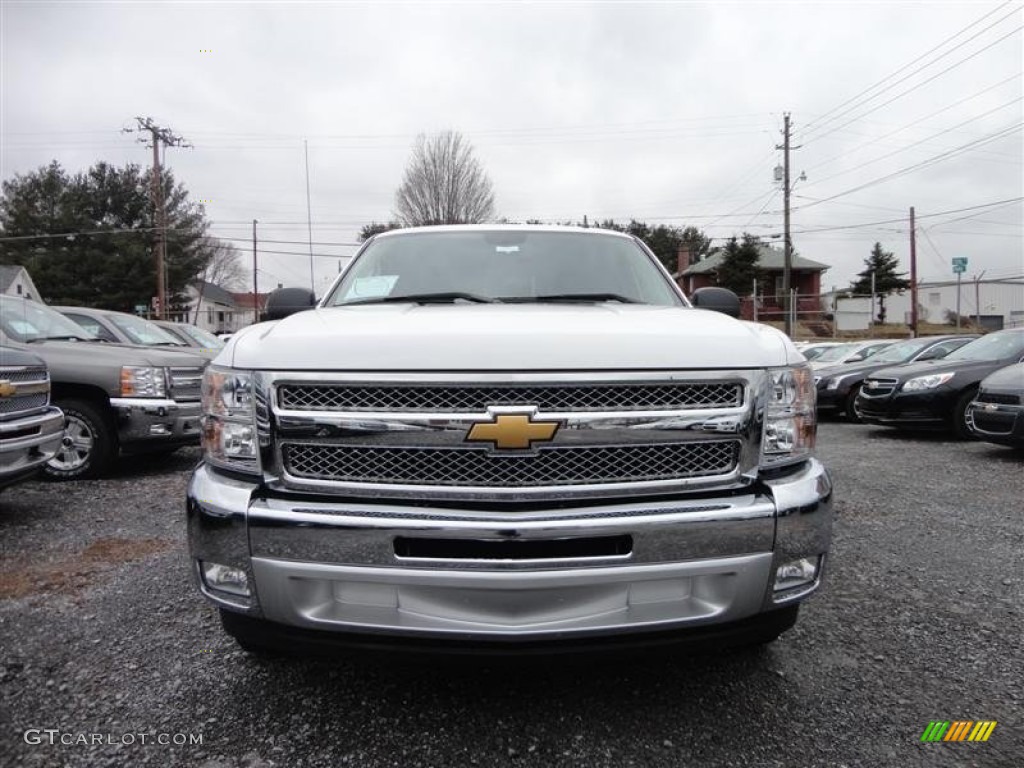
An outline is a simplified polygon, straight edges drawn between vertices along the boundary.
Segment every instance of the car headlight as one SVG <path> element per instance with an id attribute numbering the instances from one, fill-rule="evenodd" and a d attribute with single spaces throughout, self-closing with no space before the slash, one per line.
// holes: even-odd
<path id="1" fill-rule="evenodd" d="M 164 368 L 158 367 L 128 366 L 122 366 L 120 376 L 120 397 L 136 397 L 165 398 L 167 394 L 167 375 Z"/>
<path id="2" fill-rule="evenodd" d="M 919 391 L 933 389 L 951 380 L 954 376 L 956 372 L 943 372 L 909 379 L 903 386 L 903 391 Z"/>
<path id="3" fill-rule="evenodd" d="M 255 420 L 254 377 L 252 373 L 208 366 L 204 372 L 202 384 L 202 410 L 203 414 L 202 445 L 205 458 L 213 464 L 239 471 L 257 473 L 259 469 L 259 450 Z"/>
<path id="4" fill-rule="evenodd" d="M 837 376 L 836 377 L 832 377 L 827 380 L 825 389 L 829 390 L 834 390 L 838 389 L 845 376 Z"/>
<path id="5" fill-rule="evenodd" d="M 762 464 L 775 465 L 800 460 L 809 455 L 814 446 L 816 433 L 816 392 L 810 367 L 803 365 L 787 368 L 769 369 L 769 387 L 766 401 L 762 447 Z"/>

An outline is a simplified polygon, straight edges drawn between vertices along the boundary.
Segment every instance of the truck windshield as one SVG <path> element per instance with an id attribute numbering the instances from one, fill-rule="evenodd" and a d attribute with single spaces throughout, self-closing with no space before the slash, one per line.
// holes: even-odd
<path id="1" fill-rule="evenodd" d="M 49 340 L 70 340 L 97 341 L 97 337 L 60 313 L 44 305 L 28 300 L 0 296 L 0 326 L 4 335 L 15 341 L 25 343 Z"/>
<path id="2" fill-rule="evenodd" d="M 522 302 L 612 302 L 681 306 L 683 302 L 646 252 L 630 239 L 598 233 L 500 230 L 442 231 L 421 231 L 382 237 L 368 245 L 325 301 L 324 306 L 400 301 L 405 296 L 411 301 Z"/>
<path id="3" fill-rule="evenodd" d="M 186 346 L 184 342 L 174 337 L 165 330 L 143 318 L 122 314 L 109 314 L 107 318 L 135 344 L 147 345 Z"/>

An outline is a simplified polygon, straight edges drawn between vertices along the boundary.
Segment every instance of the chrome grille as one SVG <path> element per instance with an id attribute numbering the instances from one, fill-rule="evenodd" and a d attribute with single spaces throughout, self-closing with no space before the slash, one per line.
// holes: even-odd
<path id="1" fill-rule="evenodd" d="M 740 407 L 743 402 L 743 385 L 739 382 L 688 382 L 591 385 L 449 385 L 383 384 L 337 385 L 283 384 L 278 387 L 278 404 L 283 410 L 306 411 L 480 412 L 490 406 L 529 405 L 546 412 L 698 409 Z"/>
<path id="2" fill-rule="evenodd" d="M 0 416 L 23 413 L 42 408 L 48 404 L 49 398 L 48 390 L 43 392 L 27 392 L 10 397 L 0 398 Z M 20 368 L 14 369 L 8 369 L 0 368 L 0 380 L 8 381 L 22 388 L 27 385 L 38 384 L 48 384 L 48 371 L 44 368 Z"/>
<path id="3" fill-rule="evenodd" d="M 861 389 L 861 393 L 866 397 L 880 397 L 890 395 L 895 388 L 897 383 L 897 379 L 867 379 Z"/>
<path id="4" fill-rule="evenodd" d="M 281 446 L 285 469 L 294 477 L 313 480 L 394 485 L 497 487 L 531 487 L 656 481 L 725 475 L 736 469 L 740 448 L 739 440 L 722 440 L 684 443 L 543 448 L 534 454 L 516 455 L 493 453 L 486 450 L 454 448 L 419 448 L 286 443 Z"/>
<path id="5" fill-rule="evenodd" d="M 190 367 L 186 368 L 172 367 L 170 371 L 171 395 L 176 402 L 192 402 L 201 400 L 201 387 L 203 368 L 199 367 Z"/>

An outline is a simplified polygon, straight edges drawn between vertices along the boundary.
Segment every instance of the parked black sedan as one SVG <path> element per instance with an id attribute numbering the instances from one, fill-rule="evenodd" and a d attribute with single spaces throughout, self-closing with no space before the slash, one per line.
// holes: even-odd
<path id="1" fill-rule="evenodd" d="M 992 333 L 977 339 L 952 352 L 941 360 L 914 363 L 876 371 L 865 379 L 854 405 L 863 422 L 871 424 L 925 428 L 948 428 L 961 438 L 972 438 L 967 417 L 968 407 L 977 392 L 980 381 L 998 369 L 1024 360 L 1024 328 L 1015 328 Z"/>
<path id="2" fill-rule="evenodd" d="M 850 421 L 860 421 L 856 411 L 856 398 L 866 376 L 880 369 L 913 362 L 940 359 L 978 337 L 977 335 L 943 335 L 912 339 L 897 343 L 879 351 L 867 359 L 817 371 L 814 378 L 817 388 L 817 406 L 819 413 L 835 413 L 845 415 Z"/>
<path id="3" fill-rule="evenodd" d="M 967 420 L 972 434 L 980 440 L 1000 444 L 1024 448 L 1024 363 L 1018 363 L 996 371 L 982 381 L 975 399 L 968 408 Z"/>

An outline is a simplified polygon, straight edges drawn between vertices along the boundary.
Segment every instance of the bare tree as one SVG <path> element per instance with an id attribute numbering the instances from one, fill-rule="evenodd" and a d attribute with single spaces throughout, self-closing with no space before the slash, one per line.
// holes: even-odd
<path id="1" fill-rule="evenodd" d="M 203 245 L 209 256 L 203 271 L 197 275 L 198 285 L 198 295 L 196 306 L 194 322 L 198 322 L 198 314 L 206 284 L 213 284 L 225 290 L 239 290 L 244 286 L 247 275 L 242 265 L 238 250 L 234 245 L 212 238 L 205 238 Z"/>
<path id="2" fill-rule="evenodd" d="M 491 182 L 473 153 L 471 145 L 459 133 L 449 130 L 430 137 L 422 134 L 418 137 L 411 159 L 406 168 L 402 182 L 396 194 L 396 214 L 403 226 L 479 223 L 492 219 L 494 215 L 494 198 Z"/>

